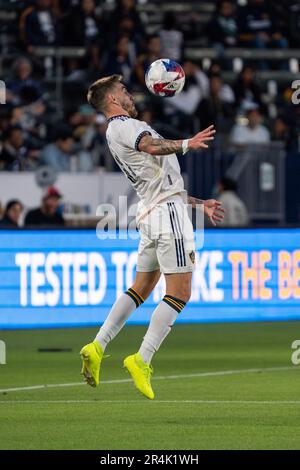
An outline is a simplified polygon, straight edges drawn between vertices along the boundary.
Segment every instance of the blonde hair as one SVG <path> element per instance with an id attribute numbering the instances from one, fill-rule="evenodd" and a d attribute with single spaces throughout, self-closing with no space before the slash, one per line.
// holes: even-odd
<path id="1" fill-rule="evenodd" d="M 115 74 L 110 76 L 101 78 L 96 81 L 89 87 L 87 96 L 87 100 L 89 104 L 99 112 L 103 112 L 105 109 L 105 100 L 107 92 L 111 91 L 115 84 L 122 81 L 123 78 L 122 75 Z"/>

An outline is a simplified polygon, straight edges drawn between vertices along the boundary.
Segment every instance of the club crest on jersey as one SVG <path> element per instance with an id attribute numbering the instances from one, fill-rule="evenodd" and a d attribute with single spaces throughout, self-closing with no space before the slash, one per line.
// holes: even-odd
<path id="1" fill-rule="evenodd" d="M 192 263 L 194 264 L 195 262 L 195 252 L 193 251 L 189 253 L 189 257 L 190 257 Z"/>

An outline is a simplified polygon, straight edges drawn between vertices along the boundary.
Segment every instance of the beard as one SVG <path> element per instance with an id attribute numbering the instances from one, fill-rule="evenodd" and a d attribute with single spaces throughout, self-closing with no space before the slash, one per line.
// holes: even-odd
<path id="1" fill-rule="evenodd" d="M 135 106 L 134 102 L 130 102 L 132 101 L 124 103 L 123 103 L 122 107 L 127 111 L 131 118 L 133 118 L 137 117 L 138 113 Z"/>
<path id="2" fill-rule="evenodd" d="M 131 109 L 131 110 L 128 111 L 130 116 L 130 117 L 135 118 L 137 117 L 138 113 L 134 105 L 133 106 Z"/>

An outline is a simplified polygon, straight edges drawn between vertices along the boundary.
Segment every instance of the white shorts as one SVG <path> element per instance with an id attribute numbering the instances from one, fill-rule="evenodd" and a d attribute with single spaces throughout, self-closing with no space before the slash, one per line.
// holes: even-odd
<path id="1" fill-rule="evenodd" d="M 157 205 L 148 215 L 143 218 L 139 225 L 140 237 L 141 237 L 138 251 L 137 272 L 151 272 L 159 269 L 164 274 L 191 272 L 194 270 L 195 256 L 195 245 L 193 227 L 186 206 L 180 197 L 174 197 Z"/>

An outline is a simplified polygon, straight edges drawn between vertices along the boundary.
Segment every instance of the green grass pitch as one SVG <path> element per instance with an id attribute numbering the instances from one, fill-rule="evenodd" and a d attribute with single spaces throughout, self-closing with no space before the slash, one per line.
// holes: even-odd
<path id="1" fill-rule="evenodd" d="M 81 384 L 79 352 L 80 347 L 95 337 L 96 329 L 71 329 L 20 331 L 0 331 L 0 338 L 7 343 L 7 365 L 0 365 L 0 449 L 96 449 L 100 450 L 127 449 L 300 449 L 300 367 L 291 364 L 291 343 L 300 337 L 299 322 L 264 323 L 176 325 L 154 360 L 153 386 L 156 396 L 155 401 L 149 401 L 137 393 L 121 365 L 125 356 L 137 350 L 146 327 L 134 326 L 125 328 L 106 351 L 112 356 L 104 360 L 102 370 L 102 384 L 97 390 Z M 39 348 L 72 348 L 72 352 L 38 352 Z M 51 383 L 54 387 L 9 391 L 3 391 L 12 388 L 29 387 Z"/>

